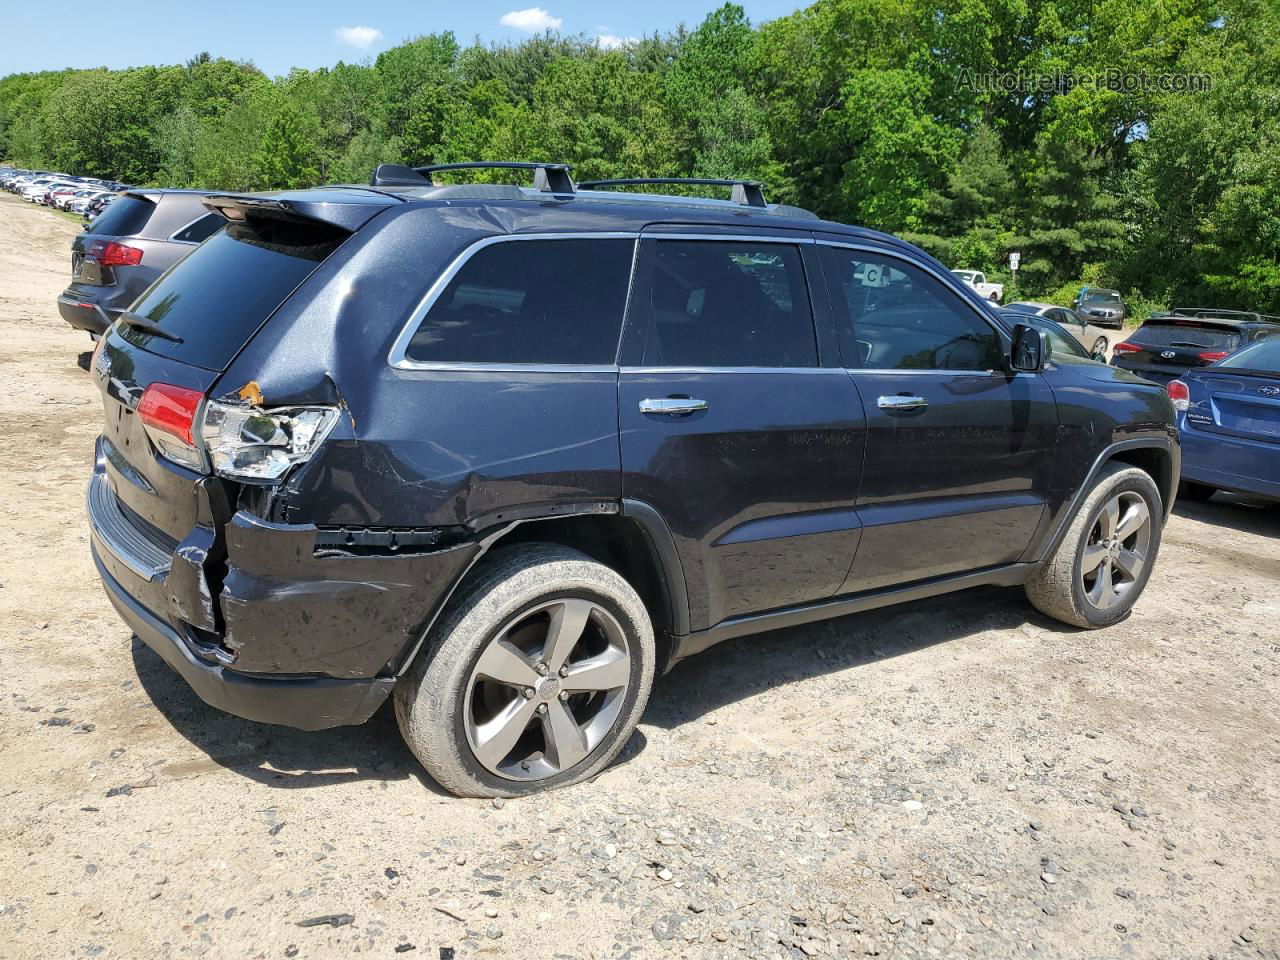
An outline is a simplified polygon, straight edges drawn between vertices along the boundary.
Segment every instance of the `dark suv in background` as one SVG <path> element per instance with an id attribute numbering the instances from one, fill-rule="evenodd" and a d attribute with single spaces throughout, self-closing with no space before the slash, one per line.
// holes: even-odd
<path id="1" fill-rule="evenodd" d="M 202 205 L 203 191 L 136 188 L 118 197 L 95 219 L 72 242 L 72 282 L 58 298 L 59 313 L 72 327 L 98 335 L 166 270 L 224 224 L 224 218 Z"/>
<path id="2" fill-rule="evenodd" d="M 1113 364 L 1158 383 L 1166 383 L 1194 369 L 1212 364 L 1227 357 L 1247 345 L 1280 333 L 1280 318 L 1250 312 L 1204 308 L 1177 308 L 1166 314 L 1152 316 L 1122 342 L 1113 347 Z"/>
<path id="3" fill-rule="evenodd" d="M 572 182 L 564 165 L 528 165 L 535 186 L 432 183 L 437 168 L 380 167 L 371 185 L 207 198 L 230 223 L 165 276 L 102 339 L 92 365 L 106 412 L 88 497 L 93 555 L 108 595 L 126 623 L 210 704 L 252 719 L 313 729 L 364 721 L 390 695 L 409 746 L 440 784 L 461 795 L 510 796 L 583 780 L 602 770 L 624 745 L 643 710 L 656 674 L 722 640 L 986 584 L 1021 585 L 1043 613 L 1084 628 L 1105 627 L 1127 616 L 1151 574 L 1180 467 L 1171 402 L 1162 388 L 1072 352 L 1052 356 L 1044 334 L 1006 319 L 927 254 L 897 238 L 766 203 L 759 184 L 733 180 L 731 201 L 616 191 L 654 181 Z"/>

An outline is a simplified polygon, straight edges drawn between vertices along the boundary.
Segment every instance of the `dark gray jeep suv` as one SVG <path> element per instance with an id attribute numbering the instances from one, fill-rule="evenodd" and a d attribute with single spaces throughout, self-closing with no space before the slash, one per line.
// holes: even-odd
<path id="1" fill-rule="evenodd" d="M 1078 627 L 1104 627 L 1126 617 L 1152 572 L 1180 467 L 1172 404 L 1160 387 L 1075 354 L 1052 354 L 1042 333 L 1004 318 L 932 258 L 898 239 L 766 203 L 758 183 L 729 182 L 731 201 L 618 191 L 636 181 L 573 184 L 564 165 L 532 165 L 534 186 L 433 184 L 434 168 L 380 167 L 371 185 L 206 199 L 230 223 L 155 283 L 106 333 L 92 364 L 106 413 L 88 498 L 93 555 L 108 595 L 129 626 L 211 704 L 252 719 L 312 729 L 362 722 L 391 694 L 405 739 L 437 781 L 461 795 L 510 796 L 582 780 L 604 769 L 631 735 L 657 674 L 721 640 L 987 584 L 1022 585 L 1039 610 Z"/>

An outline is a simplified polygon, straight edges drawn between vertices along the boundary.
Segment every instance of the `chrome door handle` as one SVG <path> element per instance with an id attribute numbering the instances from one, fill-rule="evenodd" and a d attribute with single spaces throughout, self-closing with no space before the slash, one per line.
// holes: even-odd
<path id="1" fill-rule="evenodd" d="M 691 398 L 670 397 L 658 399 L 644 399 L 639 402 L 639 409 L 642 414 L 684 415 L 709 409 L 707 401 Z"/>
<path id="2" fill-rule="evenodd" d="M 925 398 L 918 396 L 896 395 L 883 395 L 878 398 L 878 407 L 883 410 L 896 411 L 900 412 L 922 410 L 927 408 L 928 402 Z"/>

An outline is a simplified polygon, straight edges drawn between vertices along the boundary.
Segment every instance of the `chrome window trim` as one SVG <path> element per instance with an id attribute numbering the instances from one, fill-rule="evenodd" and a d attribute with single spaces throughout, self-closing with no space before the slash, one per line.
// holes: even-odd
<path id="1" fill-rule="evenodd" d="M 625 239 L 638 243 L 640 231 L 579 231 L 551 233 L 505 234 L 484 237 L 470 244 L 457 255 L 431 285 L 411 313 L 389 350 L 387 362 L 394 369 L 413 371 L 497 372 L 518 373 L 543 372 L 617 372 L 616 364 L 587 365 L 543 363 L 443 361 L 415 361 L 406 356 L 408 347 L 414 335 L 434 304 L 453 278 L 477 252 L 497 243 L 538 240 Z M 635 250 L 633 245 L 631 275 L 628 279 L 628 297 L 634 276 Z M 621 335 L 623 317 L 619 317 L 619 331 Z"/>
<path id="2" fill-rule="evenodd" d="M 721 367 L 694 365 L 670 366 L 646 366 L 625 366 L 617 368 L 620 374 L 652 376 L 684 375 L 737 374 L 822 374 L 847 376 L 849 371 L 841 367 L 820 367 L 808 366 L 802 367 L 772 366 L 768 367 L 728 366 Z"/>
<path id="3" fill-rule="evenodd" d="M 772 234 L 719 234 L 650 232 L 646 230 L 640 237 L 647 240 L 679 240 L 742 242 L 755 242 L 793 244 L 814 244 L 818 242 L 811 235 L 801 234 L 799 230 L 795 237 Z M 680 225 L 673 223 L 672 227 L 678 229 Z"/>

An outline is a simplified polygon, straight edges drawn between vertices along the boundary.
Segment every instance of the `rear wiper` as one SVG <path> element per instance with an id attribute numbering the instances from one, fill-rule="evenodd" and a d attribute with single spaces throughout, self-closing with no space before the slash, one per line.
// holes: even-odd
<path id="1" fill-rule="evenodd" d="M 1203 348 L 1209 346 L 1205 344 L 1183 341 L 1172 341 L 1169 345 L 1174 347 L 1197 348 Z"/>
<path id="2" fill-rule="evenodd" d="M 151 335 L 179 344 L 184 342 L 182 338 L 163 329 L 154 321 L 141 315 L 128 311 L 123 311 L 117 316 L 118 321 Z"/>

